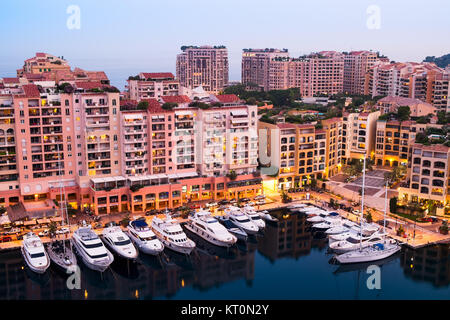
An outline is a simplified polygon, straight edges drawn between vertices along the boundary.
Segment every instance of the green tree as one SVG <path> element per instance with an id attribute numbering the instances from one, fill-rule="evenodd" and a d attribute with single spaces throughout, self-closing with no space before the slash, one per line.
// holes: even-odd
<path id="1" fill-rule="evenodd" d="M 231 180 L 235 180 L 237 177 L 237 175 L 235 171 L 234 170 L 230 170 L 230 171 L 226 176 Z"/>
<path id="2" fill-rule="evenodd" d="M 392 197 L 389 202 L 389 206 L 390 212 L 395 214 L 397 211 L 397 201 L 398 201 L 397 197 Z"/>
<path id="3" fill-rule="evenodd" d="M 56 236 L 57 226 L 55 222 L 51 222 L 49 225 L 49 234 L 51 238 L 54 238 Z"/>
<path id="4" fill-rule="evenodd" d="M 411 113 L 410 108 L 409 106 L 400 106 L 397 111 L 397 117 L 399 121 L 405 121 L 409 119 Z"/>
<path id="5" fill-rule="evenodd" d="M 138 103 L 137 108 L 137 109 L 142 110 L 147 110 L 149 106 L 149 105 L 148 101 L 142 101 Z"/>

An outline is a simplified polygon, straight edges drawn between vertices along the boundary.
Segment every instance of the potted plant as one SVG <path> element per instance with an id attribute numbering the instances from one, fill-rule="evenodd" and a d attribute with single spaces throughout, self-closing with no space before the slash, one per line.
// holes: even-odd
<path id="1" fill-rule="evenodd" d="M 397 236 L 403 236 L 405 232 L 405 231 L 402 225 L 401 224 L 397 230 Z"/>

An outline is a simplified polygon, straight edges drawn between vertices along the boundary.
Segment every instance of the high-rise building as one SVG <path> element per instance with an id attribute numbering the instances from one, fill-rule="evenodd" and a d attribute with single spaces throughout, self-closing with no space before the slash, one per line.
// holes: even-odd
<path id="1" fill-rule="evenodd" d="M 330 94 L 335 94 L 343 92 L 344 58 L 343 54 L 332 51 L 324 51 L 316 53 L 298 58 L 291 58 L 284 56 L 273 57 L 269 63 L 269 68 L 268 85 L 266 90 L 282 90 L 290 88 L 298 88 L 302 96 L 311 97 L 319 93 Z"/>
<path id="2" fill-rule="evenodd" d="M 419 63 L 407 62 L 405 63 L 394 63 L 377 65 L 370 69 L 367 78 L 366 76 L 365 93 L 374 96 L 394 96 L 419 99 L 423 101 L 434 105 L 440 111 L 448 111 L 449 106 L 448 91 L 448 85 L 449 73 L 438 67 L 433 63 Z"/>
<path id="3" fill-rule="evenodd" d="M 177 55 L 176 68 L 177 79 L 180 81 L 180 85 L 191 89 L 202 86 L 205 91 L 212 93 L 218 93 L 224 89 L 228 82 L 229 78 L 228 51 L 225 46 L 184 46 L 181 47 L 182 53 Z"/>
<path id="4" fill-rule="evenodd" d="M 364 88 L 366 75 L 370 69 L 380 62 L 379 58 L 377 53 L 372 52 L 368 51 L 352 51 L 344 54 L 344 69 L 343 90 L 345 93 L 354 94 L 364 94 Z"/>
<path id="5" fill-rule="evenodd" d="M 242 58 L 242 71 L 241 80 L 242 84 L 247 85 L 256 85 L 260 88 L 265 91 L 269 91 L 270 64 L 273 58 L 280 57 L 290 57 L 287 49 L 280 50 L 278 49 L 243 49 Z"/>

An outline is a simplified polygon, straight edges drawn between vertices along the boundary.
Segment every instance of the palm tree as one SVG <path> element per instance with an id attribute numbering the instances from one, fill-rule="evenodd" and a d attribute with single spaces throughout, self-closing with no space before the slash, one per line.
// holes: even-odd
<path id="1" fill-rule="evenodd" d="M 49 234 L 51 238 L 54 238 L 56 236 L 57 226 L 55 222 L 51 222 L 49 225 Z"/>

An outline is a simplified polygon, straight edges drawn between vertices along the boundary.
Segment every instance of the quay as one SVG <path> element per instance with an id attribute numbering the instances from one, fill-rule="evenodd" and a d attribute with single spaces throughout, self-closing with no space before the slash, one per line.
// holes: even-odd
<path id="1" fill-rule="evenodd" d="M 431 245 L 442 243 L 450 243 L 450 235 L 444 235 L 434 231 L 424 228 L 421 223 L 415 225 L 403 218 L 395 217 L 395 221 L 392 215 L 388 215 L 387 219 L 387 223 L 386 229 L 388 236 L 402 244 L 413 249 L 417 249 Z M 254 205 L 258 211 L 265 210 L 271 211 L 288 207 L 292 205 L 301 203 L 313 205 L 321 207 L 327 210 L 332 210 L 339 213 L 343 218 L 359 223 L 359 216 L 344 210 L 329 207 L 329 199 L 342 200 L 345 204 L 351 205 L 348 201 L 344 200 L 340 197 L 331 194 L 311 192 L 308 200 L 304 194 L 293 195 L 293 201 L 286 203 L 282 203 L 279 195 L 272 194 L 266 197 L 266 203 L 262 205 Z M 20 240 L 6 242 L 0 243 L 0 252 L 19 249 L 23 241 Z M 364 211 L 369 210 L 373 218 L 373 222 L 377 223 L 382 227 L 383 213 L 373 208 L 366 207 Z M 119 222 L 123 217 L 121 215 L 112 217 L 106 215 L 102 217 L 101 221 L 103 226 L 111 222 Z M 61 235 L 57 235 L 56 240 L 69 239 L 78 226 L 72 224 L 70 234 Z M 144 217 L 149 225 L 154 216 L 146 216 L 142 214 L 136 213 L 130 215 L 130 219 L 140 217 Z M 396 234 L 396 230 L 401 224 L 405 230 L 406 237 L 401 237 Z M 48 237 L 41 237 L 42 243 L 48 243 L 53 240 Z M 97 234 L 101 234 L 103 228 L 92 228 Z M 177 220 L 182 223 L 188 220 L 178 217 Z M 222 215 L 215 210 L 212 214 L 213 216 Z"/>

